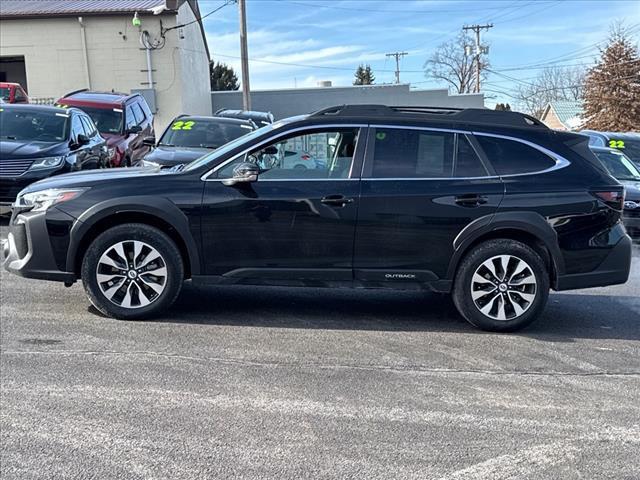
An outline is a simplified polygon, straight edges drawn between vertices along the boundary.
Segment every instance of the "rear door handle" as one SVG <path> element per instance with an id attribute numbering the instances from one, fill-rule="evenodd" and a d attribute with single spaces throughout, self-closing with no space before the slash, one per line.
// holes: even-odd
<path id="1" fill-rule="evenodd" d="M 462 195 L 455 197 L 455 204 L 466 207 L 472 207 L 482 205 L 488 203 L 488 198 L 485 196 L 474 194 L 468 195 Z"/>
<path id="2" fill-rule="evenodd" d="M 337 195 L 330 195 L 326 196 L 321 199 L 321 203 L 328 205 L 342 207 L 354 201 L 353 198 L 348 198 L 343 195 L 335 194 Z"/>

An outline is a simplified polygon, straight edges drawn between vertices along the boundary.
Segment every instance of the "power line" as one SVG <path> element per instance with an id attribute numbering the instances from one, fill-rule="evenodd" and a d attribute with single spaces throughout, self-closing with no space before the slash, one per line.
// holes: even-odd
<path id="1" fill-rule="evenodd" d="M 220 10 L 226 6 L 237 2 L 237 0 L 226 0 L 223 4 L 206 14 L 190 22 L 183 24 L 174 26 L 163 30 L 162 33 L 162 37 L 167 32 L 175 29 L 182 28 L 201 21 L 216 12 Z"/>
<path id="2" fill-rule="evenodd" d="M 272 0 L 281 3 L 293 4 L 308 7 L 331 9 L 346 11 L 378 13 L 418 13 L 460 13 L 468 11 L 468 8 L 455 9 L 419 10 L 411 10 L 403 8 L 389 9 L 382 9 L 364 8 L 350 7 L 331 4 L 324 4 L 312 3 L 295 0 Z M 500 6 L 473 8 L 477 11 L 485 11 L 502 10 L 506 7 Z"/>

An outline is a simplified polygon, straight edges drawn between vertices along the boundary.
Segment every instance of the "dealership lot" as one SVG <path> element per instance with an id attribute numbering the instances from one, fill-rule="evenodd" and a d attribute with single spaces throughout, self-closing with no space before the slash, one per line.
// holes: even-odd
<path id="1" fill-rule="evenodd" d="M 640 478 L 640 414 L 640 247 L 635 247 L 631 279 L 627 285 L 552 295 L 544 317 L 525 331 L 504 335 L 479 332 L 459 317 L 448 298 L 428 294 L 243 287 L 211 288 L 187 286 L 176 304 L 159 321 L 123 322 L 100 317 L 90 307 L 79 284 L 67 289 L 59 284 L 27 280 L 1 272 L 1 384 L 0 425 L 3 449 L 0 456 L 1 478 L 456 478 Z M 6 239 L 6 221 L 2 223 L 1 236 Z"/>

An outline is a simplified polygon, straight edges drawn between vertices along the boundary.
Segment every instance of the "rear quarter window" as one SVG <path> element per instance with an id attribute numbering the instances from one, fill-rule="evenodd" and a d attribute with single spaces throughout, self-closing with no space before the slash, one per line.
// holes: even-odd
<path id="1" fill-rule="evenodd" d="M 492 164 L 499 175 L 508 175 L 532 173 L 543 171 L 556 165 L 556 161 L 546 154 L 526 144 L 513 140 L 495 137 L 480 135 L 476 135 L 477 140 L 491 164 Z"/>

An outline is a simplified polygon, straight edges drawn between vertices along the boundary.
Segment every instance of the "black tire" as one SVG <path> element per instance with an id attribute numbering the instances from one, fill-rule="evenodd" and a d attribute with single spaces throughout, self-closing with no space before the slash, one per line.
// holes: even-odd
<path id="1" fill-rule="evenodd" d="M 170 307 L 179 295 L 182 286 L 184 275 L 184 267 L 180 252 L 174 242 L 162 231 L 149 225 L 136 223 L 129 223 L 113 227 L 98 236 L 90 245 L 85 253 L 82 263 L 81 276 L 86 293 L 93 305 L 106 316 L 119 319 L 140 319 L 152 317 Z M 160 256 L 160 261 L 150 262 L 146 269 L 159 265 L 166 271 L 166 275 L 156 277 L 152 276 L 155 280 L 160 279 L 163 290 L 159 293 L 148 289 L 149 282 L 141 282 L 143 275 L 147 275 L 147 281 L 149 273 L 141 273 L 138 279 L 131 279 L 124 275 L 118 275 L 118 279 L 124 277 L 123 282 L 137 282 L 135 286 L 129 287 L 122 283 L 126 297 L 129 288 L 134 289 L 129 298 L 131 304 L 139 303 L 128 308 L 122 306 L 124 299 L 120 305 L 108 298 L 102 290 L 105 284 L 98 281 L 98 268 L 104 268 L 104 263 L 99 263 L 105 254 L 117 244 L 124 242 L 132 247 L 134 241 L 141 242 L 145 245 L 142 254 L 149 248 L 154 249 Z M 141 291 L 138 284 L 150 292 L 153 298 L 149 300 L 149 295 L 144 296 L 144 301 L 151 301 L 148 305 L 141 306 Z"/>
<path id="2" fill-rule="evenodd" d="M 457 270 L 453 291 L 453 301 L 461 315 L 470 323 L 483 330 L 498 332 L 509 332 L 524 328 L 540 316 L 547 303 L 550 283 L 548 269 L 539 254 L 525 244 L 514 240 L 497 239 L 487 241 L 476 246 L 462 261 Z M 497 281 L 492 285 L 486 284 L 487 296 L 480 296 L 477 303 L 481 304 L 486 298 L 490 298 L 485 305 L 491 310 L 488 315 L 482 312 L 480 307 L 472 297 L 472 287 L 480 294 L 484 291 L 476 287 L 483 284 L 474 281 L 474 275 L 483 264 L 497 256 L 511 256 L 516 260 L 509 260 L 507 270 L 516 270 L 519 260 L 526 263 L 535 279 L 535 285 L 515 285 L 513 289 L 521 289 L 528 295 L 535 295 L 532 301 L 528 302 L 517 292 L 496 293 L 500 283 L 511 283 Z M 514 307 L 514 299 L 519 301 L 517 308 L 525 307 L 524 312 L 518 315 Z M 512 314 L 505 319 L 496 319 L 501 306 L 503 317 L 505 312 Z M 497 261 L 497 271 L 502 272 L 499 259 Z M 503 278 L 509 277 L 506 271 Z M 507 284 L 506 289 L 512 288 Z M 530 281 L 529 275 L 526 281 Z"/>

